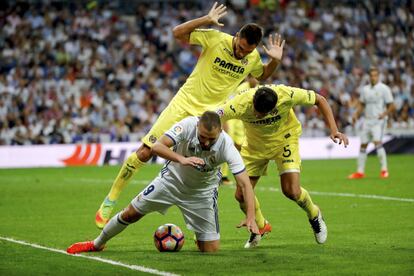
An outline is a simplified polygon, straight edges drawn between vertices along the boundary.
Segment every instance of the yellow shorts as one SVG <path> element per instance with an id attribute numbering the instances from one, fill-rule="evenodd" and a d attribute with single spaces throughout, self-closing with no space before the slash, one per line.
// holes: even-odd
<path id="1" fill-rule="evenodd" d="M 242 146 L 241 154 L 247 170 L 249 176 L 260 176 L 267 175 L 267 170 L 268 164 L 270 160 L 274 160 L 278 166 L 279 175 L 290 172 L 300 172 L 301 166 L 301 160 L 299 150 L 299 139 L 292 137 L 284 142 L 277 146 L 262 152 L 257 152 L 250 150 L 246 144 Z"/>
<path id="2" fill-rule="evenodd" d="M 176 123 L 189 116 L 194 116 L 194 114 L 191 114 L 177 104 L 173 99 L 170 103 L 162 112 L 151 129 L 141 140 L 144 144 L 150 147 L 168 130 Z M 197 115 L 201 115 L 203 111 L 196 113 Z"/>
<path id="3" fill-rule="evenodd" d="M 242 121 L 237 119 L 227 120 L 228 129 L 227 132 L 232 139 L 233 139 L 234 143 L 238 145 L 242 145 L 245 138 L 245 133 L 244 126 Z"/>

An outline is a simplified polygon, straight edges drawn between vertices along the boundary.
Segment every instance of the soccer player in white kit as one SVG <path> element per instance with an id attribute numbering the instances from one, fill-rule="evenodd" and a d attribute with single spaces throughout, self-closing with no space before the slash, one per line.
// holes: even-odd
<path id="1" fill-rule="evenodd" d="M 386 126 L 388 117 L 394 110 L 393 97 L 390 88 L 379 80 L 379 70 L 375 67 L 371 67 L 369 72 L 370 80 L 370 84 L 364 86 L 360 93 L 360 103 L 358 108 L 353 117 L 353 125 L 357 121 L 362 113 L 364 118 L 360 135 L 361 142 L 360 151 L 357 161 L 358 170 L 347 177 L 350 179 L 360 179 L 365 177 L 365 165 L 367 157 L 366 149 L 370 141 L 374 143 L 381 166 L 380 178 L 389 178 L 385 149 L 382 144 L 382 139 Z"/>
<path id="2" fill-rule="evenodd" d="M 67 252 L 71 254 L 94 251 L 101 251 L 104 247 L 106 242 L 122 231 L 130 224 L 139 220 L 147 214 L 151 212 L 157 211 L 163 214 L 173 205 L 177 206 L 182 212 L 187 228 L 195 232 L 198 247 L 201 252 L 213 252 L 218 250 L 220 237 L 218 216 L 217 189 L 221 179 L 220 166 L 226 161 L 246 199 L 248 212 L 245 219 L 238 227 L 245 226 L 252 233 L 260 234 L 255 219 L 255 208 L 254 193 L 241 157 L 232 140 L 221 128 L 220 118 L 215 112 L 207 111 L 200 117 L 189 117 L 177 123 L 164 134 L 153 146 L 153 153 L 168 160 L 158 176 L 140 193 L 132 200 L 128 207 L 113 217 L 104 228 L 101 233 L 95 240 L 75 243 L 68 248 Z"/>

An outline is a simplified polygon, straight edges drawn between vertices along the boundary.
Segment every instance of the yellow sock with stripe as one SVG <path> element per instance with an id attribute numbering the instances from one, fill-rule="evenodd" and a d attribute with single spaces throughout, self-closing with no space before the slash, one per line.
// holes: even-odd
<path id="1" fill-rule="evenodd" d="M 255 197 L 255 212 L 256 222 L 259 228 L 263 228 L 265 224 L 265 219 L 262 213 L 260 208 L 260 204 L 256 196 Z M 245 202 L 241 203 L 240 204 L 240 208 L 246 215 L 246 207 Z"/>
<path id="2" fill-rule="evenodd" d="M 127 159 L 124 163 L 116 178 L 113 183 L 110 191 L 107 197 L 110 201 L 115 201 L 118 199 L 121 192 L 124 188 L 129 182 L 133 176 L 145 163 L 145 162 L 140 161 L 135 152 L 133 152 Z"/>
<path id="3" fill-rule="evenodd" d="M 303 188 L 301 188 L 301 194 L 299 198 L 296 202 L 302 209 L 306 212 L 309 219 L 313 219 L 313 218 L 317 217 L 319 209 L 318 208 L 312 201 L 312 200 L 308 192 Z"/>

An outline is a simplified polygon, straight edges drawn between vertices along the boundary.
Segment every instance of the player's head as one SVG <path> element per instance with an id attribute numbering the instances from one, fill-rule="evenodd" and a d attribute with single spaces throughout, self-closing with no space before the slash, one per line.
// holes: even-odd
<path id="1" fill-rule="evenodd" d="M 215 112 L 211 111 L 205 111 L 200 118 L 197 126 L 198 130 L 198 137 L 201 147 L 205 150 L 209 150 L 211 146 L 215 143 L 221 132 L 221 123 L 219 115 Z"/>
<path id="2" fill-rule="evenodd" d="M 258 88 L 254 95 L 253 101 L 254 109 L 255 114 L 257 118 L 262 118 L 275 108 L 278 99 L 276 93 L 271 89 L 267 87 L 261 87 L 259 88 Z"/>
<path id="3" fill-rule="evenodd" d="M 258 25 L 254 23 L 250 23 L 243 26 L 236 35 L 234 41 L 233 46 L 233 50 L 234 54 L 237 59 L 241 59 L 243 58 L 254 50 L 262 40 L 263 33 L 262 28 Z"/>
<path id="4" fill-rule="evenodd" d="M 379 71 L 377 67 L 373 66 L 371 66 L 369 70 L 369 73 L 371 85 L 376 85 L 374 84 L 378 83 L 379 79 Z"/>

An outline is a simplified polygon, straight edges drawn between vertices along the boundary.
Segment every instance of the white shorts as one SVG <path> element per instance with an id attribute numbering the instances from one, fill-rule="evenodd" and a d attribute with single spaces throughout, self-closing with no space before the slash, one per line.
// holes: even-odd
<path id="1" fill-rule="evenodd" d="M 140 213 L 144 215 L 156 211 L 163 214 L 173 205 L 177 206 L 181 211 L 187 227 L 190 230 L 195 232 L 198 241 L 212 241 L 220 239 L 218 213 L 218 206 L 217 202 L 218 194 L 217 189 L 214 189 L 210 197 L 204 197 L 196 196 L 192 197 L 191 195 L 181 193 L 176 189 L 174 189 L 173 183 L 166 183 L 165 178 L 157 177 L 140 193 L 131 201 L 132 206 Z"/>
<path id="2" fill-rule="evenodd" d="M 362 124 L 362 129 L 360 134 L 361 144 L 367 144 L 372 141 L 377 141 L 381 142 L 386 128 L 386 121 L 385 119 L 381 120 L 375 119 L 364 119 L 364 120 Z"/>

